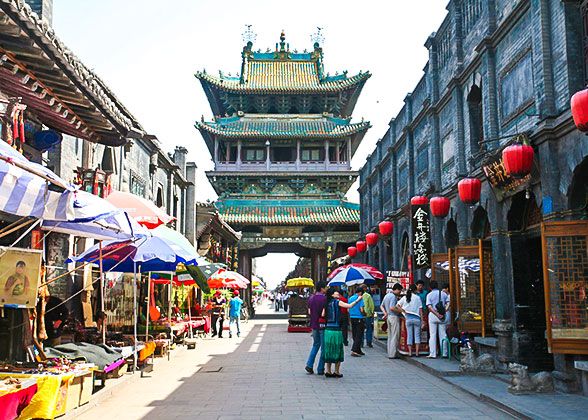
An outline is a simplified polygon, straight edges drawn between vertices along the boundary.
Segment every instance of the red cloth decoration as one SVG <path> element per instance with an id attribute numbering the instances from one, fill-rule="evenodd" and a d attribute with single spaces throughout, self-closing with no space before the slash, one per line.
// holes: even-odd
<path id="1" fill-rule="evenodd" d="M 25 143 L 25 139 L 24 120 L 24 110 L 19 112 L 19 123 L 20 135 L 20 139 L 21 143 Z"/>
<path id="2" fill-rule="evenodd" d="M 435 217 L 442 218 L 446 217 L 448 215 L 450 207 L 450 200 L 447 198 L 438 196 L 440 197 L 435 197 L 431 198 L 430 203 L 431 214 Z"/>
<path id="3" fill-rule="evenodd" d="M 428 204 L 429 201 L 427 197 L 423 196 L 416 196 L 411 199 L 411 205 L 424 205 Z"/>
<path id="4" fill-rule="evenodd" d="M 534 151 L 531 146 L 523 144 L 512 144 L 504 149 L 502 153 L 503 162 L 506 169 L 513 178 L 523 178 L 529 174 L 532 168 L 534 155 Z"/>
<path id="5" fill-rule="evenodd" d="M 588 130 L 588 89 L 586 89 L 581 91 L 574 94 L 571 99 L 571 108 L 574 122 L 576 126 L 580 131 L 587 132 Z"/>
<path id="6" fill-rule="evenodd" d="M 13 129 L 12 134 L 13 142 L 17 141 L 16 140 L 19 136 L 18 121 L 18 117 L 19 111 L 17 110 L 15 110 L 13 118 Z"/>
<path id="7" fill-rule="evenodd" d="M 354 257 L 356 256 L 358 251 L 356 247 L 348 247 L 348 255 L 353 258 Z"/>
<path id="8" fill-rule="evenodd" d="M 393 232 L 393 226 L 394 228 L 393 222 L 389 221 L 384 221 L 379 224 L 379 228 L 381 235 L 388 236 L 386 235 L 391 235 Z"/>
<path id="9" fill-rule="evenodd" d="M 370 246 L 374 246 L 377 245 L 378 241 L 378 235 L 375 233 L 368 233 L 366 236 L 366 240 L 368 245 Z"/>
<path id="10" fill-rule="evenodd" d="M 458 183 L 458 190 L 460 198 L 464 203 L 471 206 L 475 204 L 479 201 L 481 194 L 481 181 L 476 178 L 465 178 Z"/>
<path id="11" fill-rule="evenodd" d="M 361 253 L 365 252 L 367 248 L 367 243 L 364 241 L 357 241 L 356 244 L 357 251 Z"/>

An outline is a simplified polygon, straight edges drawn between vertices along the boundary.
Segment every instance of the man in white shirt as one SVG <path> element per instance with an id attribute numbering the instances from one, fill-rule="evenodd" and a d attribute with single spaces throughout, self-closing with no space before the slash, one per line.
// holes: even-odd
<path id="1" fill-rule="evenodd" d="M 386 319 L 388 328 L 387 335 L 387 350 L 388 358 L 397 358 L 399 336 L 400 330 L 400 317 L 402 313 L 401 309 L 397 308 L 398 298 L 402 290 L 402 285 L 396 283 L 383 299 L 380 308 L 384 314 L 384 319 Z"/>
<path id="2" fill-rule="evenodd" d="M 438 283 L 434 280 L 429 284 L 432 290 L 427 294 L 426 303 L 429 313 L 428 321 L 430 338 L 429 339 L 429 354 L 428 358 L 437 358 L 437 340 L 439 340 L 440 348 L 442 349 L 443 357 L 447 357 L 447 347 L 443 345 L 443 340 L 447 337 L 446 333 L 445 310 L 449 301 L 449 298 L 446 293 L 438 289 Z M 442 311 L 438 306 L 442 306 Z"/>

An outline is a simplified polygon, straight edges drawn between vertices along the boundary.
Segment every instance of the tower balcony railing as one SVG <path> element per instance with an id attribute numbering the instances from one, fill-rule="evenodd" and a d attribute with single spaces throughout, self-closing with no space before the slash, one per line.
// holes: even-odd
<path id="1" fill-rule="evenodd" d="M 351 167 L 349 162 L 319 162 L 297 161 L 271 162 L 261 161 L 239 161 L 235 162 L 216 162 L 215 169 L 217 171 L 253 172 L 270 171 L 314 171 L 318 172 L 323 171 L 350 171 Z"/>

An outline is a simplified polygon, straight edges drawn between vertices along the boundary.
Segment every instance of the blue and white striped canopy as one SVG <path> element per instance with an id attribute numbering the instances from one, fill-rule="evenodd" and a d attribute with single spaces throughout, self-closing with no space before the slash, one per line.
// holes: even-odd
<path id="1" fill-rule="evenodd" d="M 344 285 L 350 286 L 364 283 L 369 284 L 375 284 L 375 280 L 369 272 L 363 269 L 358 267 L 354 267 L 350 266 L 341 271 L 334 276 L 328 284 L 330 286 L 339 286 Z"/>
<path id="2" fill-rule="evenodd" d="M 0 211 L 19 216 L 29 216 L 46 219 L 57 220 L 70 220 L 74 217 L 73 206 L 75 187 L 62 179 L 47 168 L 35 163 L 31 162 L 5 142 L 0 141 Z M 42 177 L 50 179 L 51 183 Z"/>
<path id="3" fill-rule="evenodd" d="M 5 142 L 0 141 L 0 211 L 19 216 L 43 219 L 43 228 L 46 230 L 99 239 L 128 239 L 146 234 L 145 230 L 124 212 L 103 199 L 87 192 L 77 190 L 75 186 L 67 182 L 45 167 L 29 160 Z"/>

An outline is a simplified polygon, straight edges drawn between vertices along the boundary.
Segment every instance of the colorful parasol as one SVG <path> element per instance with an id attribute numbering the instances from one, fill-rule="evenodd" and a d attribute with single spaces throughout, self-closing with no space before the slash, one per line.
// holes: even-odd
<path id="1" fill-rule="evenodd" d="M 118 191 L 114 191 L 105 199 L 118 208 L 124 210 L 140 224 L 150 229 L 153 229 L 161 225 L 166 224 L 175 219 L 170 216 L 151 202 L 143 198 L 130 193 Z"/>
<path id="2" fill-rule="evenodd" d="M 375 279 L 383 279 L 384 275 L 379 271 L 375 268 L 369 265 L 358 263 L 353 263 L 343 266 L 339 267 L 332 272 L 327 278 L 327 281 L 329 281 L 341 271 L 349 267 L 361 268 L 366 271 Z"/>
<path id="3" fill-rule="evenodd" d="M 289 279 L 287 282 L 286 287 L 292 288 L 297 287 L 313 287 L 314 283 L 312 279 L 308 278 L 292 278 L 294 279 Z"/>
<path id="4" fill-rule="evenodd" d="M 350 286 L 364 283 L 369 284 L 374 284 L 375 280 L 370 273 L 363 269 L 358 267 L 347 267 L 340 271 L 334 276 L 332 278 L 328 284 L 330 286 L 339 286 L 344 284 Z"/>
<path id="5" fill-rule="evenodd" d="M 212 275 L 208 280 L 208 284 L 211 289 L 216 289 L 225 287 L 228 288 L 239 289 L 246 288 L 250 281 L 238 273 L 222 269 Z"/>

